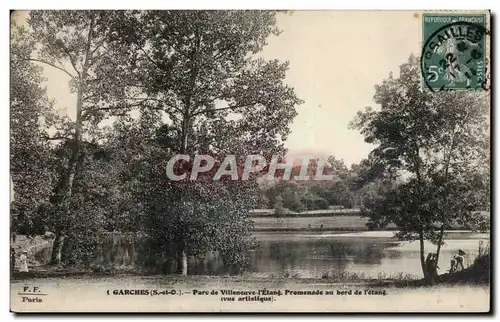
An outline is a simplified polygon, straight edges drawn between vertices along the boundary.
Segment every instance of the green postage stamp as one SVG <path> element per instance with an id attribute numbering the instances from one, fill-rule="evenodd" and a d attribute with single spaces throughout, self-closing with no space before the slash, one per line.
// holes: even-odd
<path id="1" fill-rule="evenodd" d="M 439 13 L 424 13 L 422 17 L 422 30 L 423 34 L 422 43 L 421 65 L 423 85 L 432 91 L 455 90 L 480 90 L 489 88 L 487 76 L 487 24 L 489 17 L 485 14 L 461 14 Z"/>

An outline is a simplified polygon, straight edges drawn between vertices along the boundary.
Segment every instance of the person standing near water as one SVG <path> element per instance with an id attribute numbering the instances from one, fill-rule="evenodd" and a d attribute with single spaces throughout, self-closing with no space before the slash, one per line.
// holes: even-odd
<path id="1" fill-rule="evenodd" d="M 458 271 L 460 265 L 460 270 L 462 270 L 465 268 L 464 265 L 464 257 L 466 254 L 463 250 L 459 249 L 458 254 L 459 255 L 454 255 L 453 258 L 455 261 L 455 270 L 453 271 Z"/>
<path id="2" fill-rule="evenodd" d="M 12 246 L 13 242 L 14 244 L 16 240 L 16 233 L 13 231 L 11 234 L 11 238 L 10 257 L 10 270 L 12 275 L 14 273 L 15 267 L 16 255 L 15 250 Z M 14 200 L 15 195 L 14 191 L 14 187 L 12 177 L 12 175 L 10 175 L 10 202 L 11 204 Z"/>
<path id="3" fill-rule="evenodd" d="M 15 197 L 14 186 L 11 174 L 10 176 L 10 203 L 12 203 L 13 202 Z"/>
<path id="4" fill-rule="evenodd" d="M 11 245 L 10 250 L 10 270 L 12 275 L 15 269 L 15 265 L 16 257 L 15 250 Z"/>
<path id="5" fill-rule="evenodd" d="M 20 258 L 20 262 L 19 271 L 22 272 L 28 272 L 28 260 L 27 251 L 25 250 L 21 253 Z"/>

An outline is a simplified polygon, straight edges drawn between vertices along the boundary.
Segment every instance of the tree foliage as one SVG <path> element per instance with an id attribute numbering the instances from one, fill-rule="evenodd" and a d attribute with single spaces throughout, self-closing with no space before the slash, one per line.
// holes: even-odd
<path id="1" fill-rule="evenodd" d="M 487 118 L 489 113 L 487 101 L 488 97 L 486 93 L 444 92 L 435 93 L 421 89 L 417 58 L 411 56 L 408 62 L 401 66 L 398 79 L 391 75 L 378 86 L 374 97 L 375 102 L 380 105 L 380 111 L 369 108 L 359 113 L 351 125 L 365 135 L 365 141 L 378 145 L 370 154 L 367 168 L 364 172 L 365 180 L 376 178 L 381 182 L 404 178 L 403 183 L 383 185 L 382 193 L 374 198 L 364 209 L 373 224 L 384 226 L 391 222 L 396 224 L 400 230 L 398 237 L 411 240 L 419 239 L 421 243 L 421 260 L 423 265 L 423 240 L 427 239 L 439 245 L 436 252 L 438 257 L 443 240 L 444 231 L 453 227 L 458 223 L 479 223 L 484 220 L 475 211 L 487 209 L 488 202 L 489 170 L 488 160 L 489 143 Z"/>
<path id="2" fill-rule="evenodd" d="M 54 140 L 53 153 L 57 182 L 52 185 L 53 194 L 49 204 L 42 209 L 43 224 L 55 231 L 57 236 L 53 251 L 55 264 L 61 260 L 61 249 L 90 250 L 104 231 L 141 229 L 150 232 L 150 237 L 165 241 L 162 247 L 170 247 L 174 242 L 184 255 L 197 256 L 209 248 L 217 248 L 229 264 L 242 262 L 240 255 L 251 243 L 247 242 L 249 222 L 245 215 L 255 193 L 255 182 L 230 186 L 206 181 L 202 184 L 168 182 L 162 157 L 177 153 L 211 153 L 215 155 L 282 152 L 289 124 L 295 115 L 295 106 L 301 103 L 292 89 L 283 83 L 288 64 L 254 58 L 271 34 L 278 34 L 273 13 L 249 11 L 182 11 L 146 12 L 126 11 L 115 12 L 99 11 L 32 11 L 28 20 L 30 31 L 23 41 L 32 45 L 33 52 L 12 51 L 17 59 L 60 71 L 68 80 L 76 99 L 76 115 L 72 118 L 62 118 L 51 114 L 52 132 L 48 140 Z M 154 231 L 159 227 L 154 218 L 163 202 L 170 211 L 159 216 L 170 234 L 160 238 Z M 119 117 L 113 129 L 105 129 L 102 124 Z M 133 118 L 130 112 L 136 107 L 139 111 L 139 121 Z M 178 199 L 192 194 L 192 198 L 177 206 Z M 220 239 L 215 238 L 214 228 L 220 229 Z M 216 193 L 227 196 L 222 203 Z M 145 218 L 138 218 L 140 211 L 145 211 Z M 213 221 L 216 214 L 225 221 Z M 237 239 L 230 231 L 240 231 Z M 82 250 L 81 259 L 90 253 Z M 212 199 L 202 196 L 213 194 Z M 225 217 L 227 210 L 232 217 Z"/>
<path id="3" fill-rule="evenodd" d="M 15 186 L 15 201 L 11 204 L 13 217 L 12 229 L 28 234 L 33 234 L 41 230 L 37 212 L 39 208 L 50 196 L 53 183 L 55 179 L 55 174 L 50 155 L 50 147 L 44 138 L 46 134 L 46 123 L 44 118 L 51 109 L 51 103 L 46 95 L 46 91 L 43 86 L 42 69 L 12 54 L 10 62 L 11 77 L 10 90 L 11 101 L 10 110 L 10 126 L 11 130 L 10 137 L 10 168 L 13 182 Z M 29 55 L 32 49 L 32 43 L 28 41 L 11 41 L 11 50 Z M 26 30 L 19 29 L 13 24 L 13 39 L 26 39 Z"/>
<path id="4" fill-rule="evenodd" d="M 284 84 L 285 73 L 289 64 L 255 58 L 255 54 L 262 50 L 268 36 L 278 33 L 273 12 L 239 11 L 149 11 L 124 13 L 127 28 L 123 28 L 117 37 L 122 45 L 137 53 L 136 86 L 145 99 L 149 111 L 157 111 L 165 124 L 159 130 L 157 144 L 161 143 L 166 151 L 150 156 L 150 177 L 153 181 L 146 194 L 146 230 L 165 247 L 175 247 L 183 274 L 187 273 L 187 257 L 199 255 L 209 249 L 218 249 L 230 263 L 239 262 L 240 251 L 246 249 L 249 225 L 246 215 L 255 194 L 248 190 L 257 188 L 254 182 L 240 182 L 234 185 L 208 180 L 181 183 L 169 181 L 165 174 L 165 162 L 157 159 L 158 155 L 185 154 L 212 154 L 220 161 L 225 154 L 233 154 L 243 157 L 250 153 L 273 153 L 283 151 L 282 142 L 288 134 L 288 126 L 296 114 L 295 106 L 301 103 L 291 88 Z"/>
<path id="5" fill-rule="evenodd" d="M 51 200 L 50 214 L 56 236 L 53 253 L 53 264 L 60 263 L 64 239 L 68 233 L 67 227 L 80 227 L 79 217 L 73 215 L 74 208 L 83 207 L 73 195 L 75 178 L 84 175 L 80 172 L 85 169 L 87 146 L 95 144 L 102 134 L 101 122 L 113 116 L 120 115 L 141 104 L 129 96 L 131 89 L 129 85 L 134 67 L 130 58 L 128 48 L 115 41 L 117 23 L 122 16 L 108 11 L 85 11 L 31 11 L 27 22 L 30 30 L 18 29 L 25 36 L 14 41 L 30 47 L 33 51 L 19 50 L 22 46 L 13 47 L 12 56 L 19 61 L 32 62 L 44 67 L 60 71 L 62 79 L 67 78 L 72 92 L 76 95 L 75 117 L 63 117 L 53 114 L 47 117 L 53 133 L 45 138 L 60 144 L 58 148 L 61 156 L 57 182 Z M 82 231 L 80 235 L 84 238 L 86 234 Z"/>

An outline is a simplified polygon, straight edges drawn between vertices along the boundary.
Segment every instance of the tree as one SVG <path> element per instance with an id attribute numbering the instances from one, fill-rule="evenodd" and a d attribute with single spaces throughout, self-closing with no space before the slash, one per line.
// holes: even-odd
<path id="1" fill-rule="evenodd" d="M 302 212 L 306 210 L 306 208 L 302 201 L 302 199 L 299 195 L 299 191 L 296 186 L 291 186 L 292 189 L 288 189 L 283 192 L 280 196 L 282 197 L 284 207 L 293 211 L 298 212 Z"/>
<path id="2" fill-rule="evenodd" d="M 225 154 L 235 154 L 243 157 L 250 153 L 261 153 L 266 156 L 283 151 L 283 143 L 289 132 L 288 126 L 296 114 L 295 106 L 301 103 L 293 89 L 283 83 L 288 64 L 256 58 L 256 54 L 264 47 L 269 36 L 278 34 L 274 12 L 264 11 L 148 11 L 127 15 L 129 28 L 120 34 L 121 42 L 139 54 L 136 65 L 140 67 L 137 73 L 138 81 L 137 88 L 141 88 L 151 110 L 159 111 L 168 126 L 169 150 L 180 154 L 211 153 L 221 156 Z M 188 213 L 195 213 L 203 219 L 207 205 L 188 198 L 178 210 L 172 213 L 177 223 L 169 228 L 176 230 L 179 272 L 187 275 L 187 256 L 194 251 L 188 242 L 194 236 L 190 226 L 194 222 L 184 217 Z M 155 197 L 170 200 L 175 203 L 177 199 L 190 193 L 198 194 L 195 188 L 173 182 L 168 184 L 173 188 Z M 228 204 L 221 203 L 221 207 L 235 207 Z M 193 187 L 198 187 L 197 183 L 192 183 Z M 179 193 L 184 189 L 189 189 L 184 193 Z M 239 215 L 243 212 L 233 210 Z"/>
<path id="3" fill-rule="evenodd" d="M 43 117 L 51 107 L 51 103 L 47 98 L 45 88 L 41 86 L 43 79 L 41 75 L 42 70 L 28 61 L 20 59 L 12 54 L 10 61 L 11 78 L 10 87 L 11 104 L 10 109 L 10 146 L 11 150 L 10 161 L 11 179 L 15 185 L 15 200 L 11 205 L 14 222 L 10 225 L 13 230 L 17 230 L 25 234 L 35 234 L 37 230 L 36 223 L 39 219 L 37 213 L 39 208 L 50 196 L 55 176 L 54 170 L 51 166 L 51 147 L 43 138 L 46 134 L 45 130 L 46 126 Z M 26 30 L 16 28 L 13 20 L 12 25 L 13 29 L 11 47 L 12 51 L 29 55 L 32 49 L 32 42 L 19 42 L 13 40 L 26 38 Z"/>
<path id="4" fill-rule="evenodd" d="M 286 211 L 283 205 L 283 199 L 281 196 L 277 196 L 274 200 L 273 210 L 274 208 L 275 210 L 275 215 L 279 217 L 281 217 L 285 215 L 286 213 Z"/>
<path id="5" fill-rule="evenodd" d="M 489 106 L 486 93 L 448 92 L 434 93 L 421 89 L 417 57 L 411 56 L 408 62 L 401 66 L 399 78 L 395 78 L 391 75 L 381 85 L 377 86 L 374 101 L 381 106 L 379 111 L 368 108 L 363 112 L 359 112 L 352 125 L 364 135 L 367 143 L 379 144 L 371 153 L 369 170 L 366 174 L 378 179 L 393 180 L 397 178 L 405 178 L 404 182 L 383 193 L 384 198 L 377 198 L 363 207 L 366 214 L 375 222 L 385 225 L 393 221 L 400 230 L 398 234 L 399 238 L 410 240 L 418 239 L 420 243 L 420 257 L 424 276 L 429 277 L 425 262 L 424 240 L 428 239 L 437 245 L 435 265 L 437 265 L 445 231 L 458 223 L 478 222 L 477 210 L 485 209 L 488 203 L 483 193 L 475 193 L 476 189 L 484 192 L 488 184 L 489 162 L 488 121 Z"/>
<path id="6" fill-rule="evenodd" d="M 167 178 L 166 171 L 167 163 L 174 154 L 162 145 L 163 140 L 160 136 L 151 146 L 150 152 L 144 156 L 139 173 L 141 177 L 138 189 L 140 196 L 140 201 L 143 205 L 142 228 L 148 238 L 150 256 L 179 260 L 179 248 L 185 252 L 185 256 L 180 257 L 182 268 L 187 268 L 188 258 L 201 258 L 211 251 L 218 251 L 221 256 L 226 267 L 232 272 L 238 272 L 246 266 L 247 253 L 254 245 L 254 240 L 251 236 L 252 222 L 248 215 L 249 211 L 255 207 L 259 199 L 257 182 L 253 180 L 249 181 L 235 181 L 222 177 L 220 181 L 214 181 L 213 177 L 219 166 L 207 173 L 199 174 L 197 181 L 191 181 L 189 177 L 181 181 L 172 181 Z M 193 163 L 189 162 L 180 165 L 175 170 L 175 174 L 189 173 Z"/>
<path id="7" fill-rule="evenodd" d="M 128 86 L 134 66 L 127 48 L 114 41 L 116 22 L 123 18 L 123 14 L 107 11 L 32 11 L 27 21 L 31 32 L 22 41 L 33 46 L 34 52 L 30 53 L 13 48 L 12 54 L 16 59 L 34 62 L 46 68 L 53 68 L 60 71 L 62 79 L 68 79 L 71 90 L 76 96 L 76 117 L 72 120 L 57 123 L 55 134 L 47 139 L 62 143 L 70 151 L 65 162 L 65 170 L 61 172 L 56 189 L 51 201 L 55 208 L 52 214 L 58 217 L 53 228 L 56 235 L 52 257 L 52 263 L 56 264 L 60 263 L 62 249 L 67 227 L 71 226 L 69 222 L 75 176 L 77 176 L 78 162 L 84 159 L 82 145 L 86 141 L 99 136 L 99 123 L 110 116 L 123 114 L 125 110 L 143 103 L 129 96 L 131 90 Z"/>
<path id="8" fill-rule="evenodd" d="M 72 202 L 70 203 L 69 216 L 64 218 L 65 239 L 61 256 L 61 261 L 65 264 L 89 264 L 97 246 L 103 243 L 105 236 L 107 219 L 116 215 L 116 210 L 121 210 L 116 205 L 118 199 L 127 197 L 116 191 L 120 187 L 117 174 L 119 170 L 112 161 L 101 155 L 102 147 L 96 144 L 80 144 L 81 155 L 75 175 L 72 192 Z M 50 226 L 54 226 L 58 223 L 51 222 L 51 220 L 60 218 L 52 213 L 49 219 Z M 71 153 L 71 149 L 67 149 L 67 154 Z"/>

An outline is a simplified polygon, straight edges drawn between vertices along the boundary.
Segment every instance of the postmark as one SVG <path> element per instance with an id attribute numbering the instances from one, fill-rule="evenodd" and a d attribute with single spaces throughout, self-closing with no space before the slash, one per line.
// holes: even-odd
<path id="1" fill-rule="evenodd" d="M 421 56 L 421 65 L 422 81 L 425 87 L 433 91 L 462 90 L 487 90 L 487 61 L 488 55 L 486 38 L 488 33 L 486 28 L 487 18 L 486 14 L 464 15 L 442 14 L 424 14 L 422 18 L 423 30 L 423 44 Z"/>

